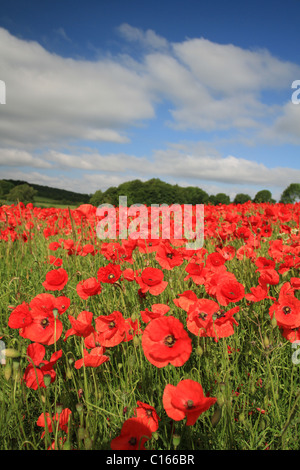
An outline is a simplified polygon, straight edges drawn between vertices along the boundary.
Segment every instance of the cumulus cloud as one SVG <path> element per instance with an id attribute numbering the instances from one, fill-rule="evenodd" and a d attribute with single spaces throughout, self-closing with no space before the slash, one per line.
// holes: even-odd
<path id="1" fill-rule="evenodd" d="M 147 49 L 162 50 L 168 49 L 169 47 L 168 41 L 164 38 L 155 33 L 155 31 L 148 29 L 147 31 L 143 31 L 142 29 L 132 26 L 127 23 L 123 23 L 118 27 L 118 31 L 127 41 L 134 42 L 138 43 Z"/>
<path id="2" fill-rule="evenodd" d="M 80 139 L 87 139 L 102 141 L 124 142 L 128 140 L 123 133 L 130 125 L 154 117 L 154 110 L 145 81 L 138 73 L 111 59 L 103 59 L 96 62 L 66 58 L 50 53 L 37 43 L 16 38 L 4 29 L 0 27 L 0 57 L 2 78 L 6 84 L 7 95 L 5 109 L 1 109 L 0 120 L 0 137 L 2 145 L 18 145 L 23 146 L 49 145 L 65 142 L 73 142 Z"/>

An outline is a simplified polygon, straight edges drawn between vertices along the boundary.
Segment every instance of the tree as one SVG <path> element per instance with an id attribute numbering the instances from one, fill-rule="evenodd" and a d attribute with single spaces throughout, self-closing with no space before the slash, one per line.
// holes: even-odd
<path id="1" fill-rule="evenodd" d="M 101 190 L 97 190 L 91 197 L 89 201 L 90 204 L 97 207 L 101 204 L 102 204 L 103 200 L 103 192 Z"/>
<path id="2" fill-rule="evenodd" d="M 235 204 L 243 204 L 249 202 L 247 201 L 251 201 L 251 197 L 247 194 L 242 193 L 237 193 L 233 202 Z"/>
<path id="3" fill-rule="evenodd" d="M 253 202 L 256 203 L 263 203 L 274 202 L 274 200 L 272 198 L 272 193 L 268 190 L 261 190 L 256 194 L 254 199 Z"/>
<path id="4" fill-rule="evenodd" d="M 292 183 L 284 190 L 281 196 L 280 202 L 283 203 L 288 204 L 292 204 L 300 201 L 300 184 L 298 183 Z"/>
<path id="5" fill-rule="evenodd" d="M 0 180 L 0 197 L 4 197 L 5 196 L 13 189 L 14 185 L 14 184 L 8 181 L 4 180 Z"/>
<path id="6" fill-rule="evenodd" d="M 13 187 L 7 196 L 8 200 L 16 203 L 21 202 L 25 204 L 34 202 L 34 196 L 36 195 L 37 191 L 26 183 L 25 184 L 21 184 Z"/>
<path id="7" fill-rule="evenodd" d="M 230 204 L 230 197 L 224 193 L 218 193 L 215 197 L 215 204 L 226 204 L 226 205 Z"/>

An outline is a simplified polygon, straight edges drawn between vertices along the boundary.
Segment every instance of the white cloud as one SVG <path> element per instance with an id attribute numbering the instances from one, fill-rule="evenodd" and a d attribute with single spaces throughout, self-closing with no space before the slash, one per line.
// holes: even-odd
<path id="1" fill-rule="evenodd" d="M 169 45 L 167 40 L 157 34 L 153 30 L 149 29 L 145 32 L 139 28 L 134 27 L 126 23 L 122 23 L 118 28 L 118 32 L 128 41 L 132 42 L 136 42 L 140 44 L 147 49 L 161 50 L 168 49 Z"/>
<path id="2" fill-rule="evenodd" d="M 141 75 L 112 59 L 103 59 L 96 62 L 63 58 L 47 51 L 36 42 L 22 40 L 15 37 L 0 27 L 0 47 L 1 79 L 5 81 L 7 94 L 5 107 L 1 108 L 0 121 L 0 136 L 2 145 L 17 145 L 31 147 L 87 139 L 102 141 L 125 142 L 126 138 L 123 133 L 131 125 L 154 116 L 154 110 L 145 81 Z"/>
<path id="3" fill-rule="evenodd" d="M 42 158 L 33 155 L 28 152 L 17 149 L 9 148 L 0 148 L 0 166 L 6 166 L 15 167 L 20 166 L 38 168 L 42 168 L 47 169 L 52 168 L 52 164 Z"/>

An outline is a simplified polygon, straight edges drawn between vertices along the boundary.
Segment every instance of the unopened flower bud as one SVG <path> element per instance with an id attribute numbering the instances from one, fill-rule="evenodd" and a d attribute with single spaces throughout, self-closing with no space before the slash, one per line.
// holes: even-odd
<path id="1" fill-rule="evenodd" d="M 8 363 L 5 365 L 4 372 L 4 376 L 7 381 L 9 381 L 10 378 L 12 373 L 12 367 L 10 363 Z"/>
<path id="2" fill-rule="evenodd" d="M 44 377 L 44 383 L 46 387 L 50 385 L 51 381 L 51 375 L 47 374 L 45 374 Z"/>
<path id="3" fill-rule="evenodd" d="M 5 349 L 1 352 L 6 356 L 4 357 L 11 358 L 16 358 L 20 356 L 20 352 L 13 348 L 8 348 L 6 349 Z"/>
<path id="4" fill-rule="evenodd" d="M 84 445 L 86 450 L 91 450 L 92 448 L 93 443 L 91 438 L 87 437 L 89 438 L 85 438 L 84 441 Z"/>
<path id="5" fill-rule="evenodd" d="M 211 421 L 212 427 L 216 427 L 220 420 L 222 416 L 222 408 L 218 407 L 217 407 L 212 416 Z"/>
<path id="6" fill-rule="evenodd" d="M 173 437 L 173 443 L 174 447 L 178 447 L 179 443 L 180 445 L 181 436 L 177 434 L 174 434 Z"/>

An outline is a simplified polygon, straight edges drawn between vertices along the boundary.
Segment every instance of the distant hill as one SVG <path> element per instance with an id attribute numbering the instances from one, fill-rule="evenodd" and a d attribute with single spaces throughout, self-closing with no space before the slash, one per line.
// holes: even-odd
<path id="1" fill-rule="evenodd" d="M 79 193 L 67 190 L 55 188 L 43 185 L 29 183 L 26 181 L 7 179 L 1 181 L 4 181 L 11 183 L 15 186 L 23 184 L 27 184 L 34 188 L 37 192 L 36 197 L 39 198 L 49 199 L 68 204 L 85 203 L 89 203 L 91 195 L 87 194 Z"/>

